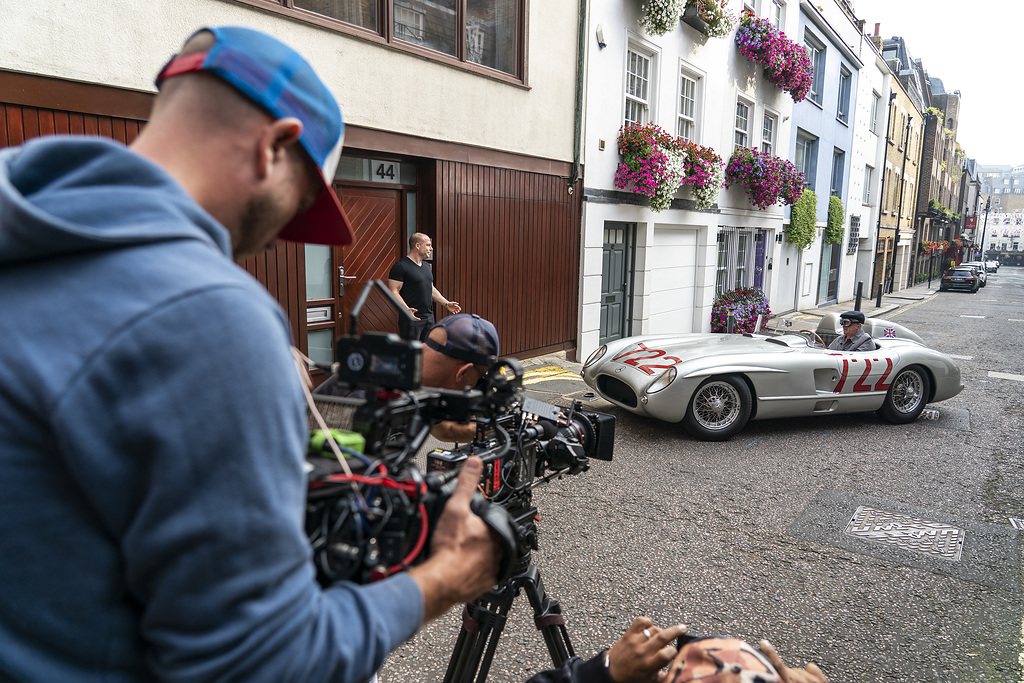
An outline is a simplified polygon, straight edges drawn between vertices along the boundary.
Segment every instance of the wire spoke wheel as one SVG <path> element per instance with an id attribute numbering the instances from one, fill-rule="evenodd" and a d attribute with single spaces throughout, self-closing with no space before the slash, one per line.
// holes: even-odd
<path id="1" fill-rule="evenodd" d="M 740 404 L 738 392 L 729 384 L 722 382 L 715 382 L 705 386 L 694 399 L 694 409 L 696 420 L 704 427 L 710 429 L 722 429 L 735 421 L 739 414 Z"/>
<path id="2" fill-rule="evenodd" d="M 700 385 L 691 398 L 683 423 L 688 432 L 695 437 L 703 440 L 718 441 L 730 438 L 745 425 L 750 415 L 752 402 L 750 390 L 744 380 L 736 376 L 722 376 L 708 379 Z"/>
<path id="3" fill-rule="evenodd" d="M 914 411 L 924 399 L 923 392 L 924 387 L 921 376 L 915 372 L 908 372 L 900 375 L 892 386 L 892 399 L 893 407 L 901 413 L 908 414 Z"/>
<path id="4" fill-rule="evenodd" d="M 931 392 L 931 378 L 921 366 L 913 365 L 901 371 L 892 381 L 878 415 L 883 419 L 894 424 L 903 424 L 911 422 L 918 417 L 930 398 Z"/>

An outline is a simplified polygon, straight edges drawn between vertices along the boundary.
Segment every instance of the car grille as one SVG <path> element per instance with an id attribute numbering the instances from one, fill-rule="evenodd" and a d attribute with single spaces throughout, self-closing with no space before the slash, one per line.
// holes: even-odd
<path id="1" fill-rule="evenodd" d="M 637 407 L 637 397 L 633 390 L 624 382 L 614 377 L 606 375 L 600 375 L 598 378 L 598 390 L 607 397 L 629 407 Z"/>

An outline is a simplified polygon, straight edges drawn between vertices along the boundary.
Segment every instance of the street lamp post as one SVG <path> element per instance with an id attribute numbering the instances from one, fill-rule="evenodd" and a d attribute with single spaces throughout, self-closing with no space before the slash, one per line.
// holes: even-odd
<path id="1" fill-rule="evenodd" d="M 985 251 L 984 246 L 986 234 L 987 222 L 991 204 L 991 196 L 986 198 L 986 202 L 984 210 L 985 214 L 983 225 L 982 235 L 980 244 L 981 254 L 979 258 L 981 261 L 985 261 Z"/>

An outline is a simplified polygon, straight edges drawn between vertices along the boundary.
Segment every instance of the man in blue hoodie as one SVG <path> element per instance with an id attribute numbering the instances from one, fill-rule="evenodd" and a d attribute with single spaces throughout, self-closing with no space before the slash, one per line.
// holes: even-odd
<path id="1" fill-rule="evenodd" d="M 434 535 L 431 559 L 413 569 L 368 586 L 339 583 L 322 591 L 315 580 L 304 530 L 306 424 L 303 391 L 292 359 L 288 321 L 268 293 L 232 261 L 262 251 L 278 237 L 331 244 L 351 243 L 351 228 L 330 185 L 341 151 L 343 124 L 338 106 L 305 60 L 279 41 L 250 29 L 223 27 L 200 30 L 161 73 L 151 119 L 130 149 L 100 138 L 48 137 L 0 152 L 0 565 L 0 681 L 365 681 L 423 622 L 486 591 L 496 579 L 495 547 L 483 522 L 469 511 L 469 501 L 482 465 L 470 458 Z"/>

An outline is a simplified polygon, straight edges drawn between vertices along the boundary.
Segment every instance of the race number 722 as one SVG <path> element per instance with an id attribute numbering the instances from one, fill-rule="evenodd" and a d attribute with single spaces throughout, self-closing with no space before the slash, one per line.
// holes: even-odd
<path id="1" fill-rule="evenodd" d="M 622 352 L 611 360 L 618 360 L 635 367 L 649 375 L 655 374 L 655 370 L 665 370 L 681 362 L 679 358 L 666 355 L 663 350 L 653 349 L 648 348 L 644 343 L 640 342 L 636 348 Z M 648 363 L 655 360 L 659 363 Z"/>

